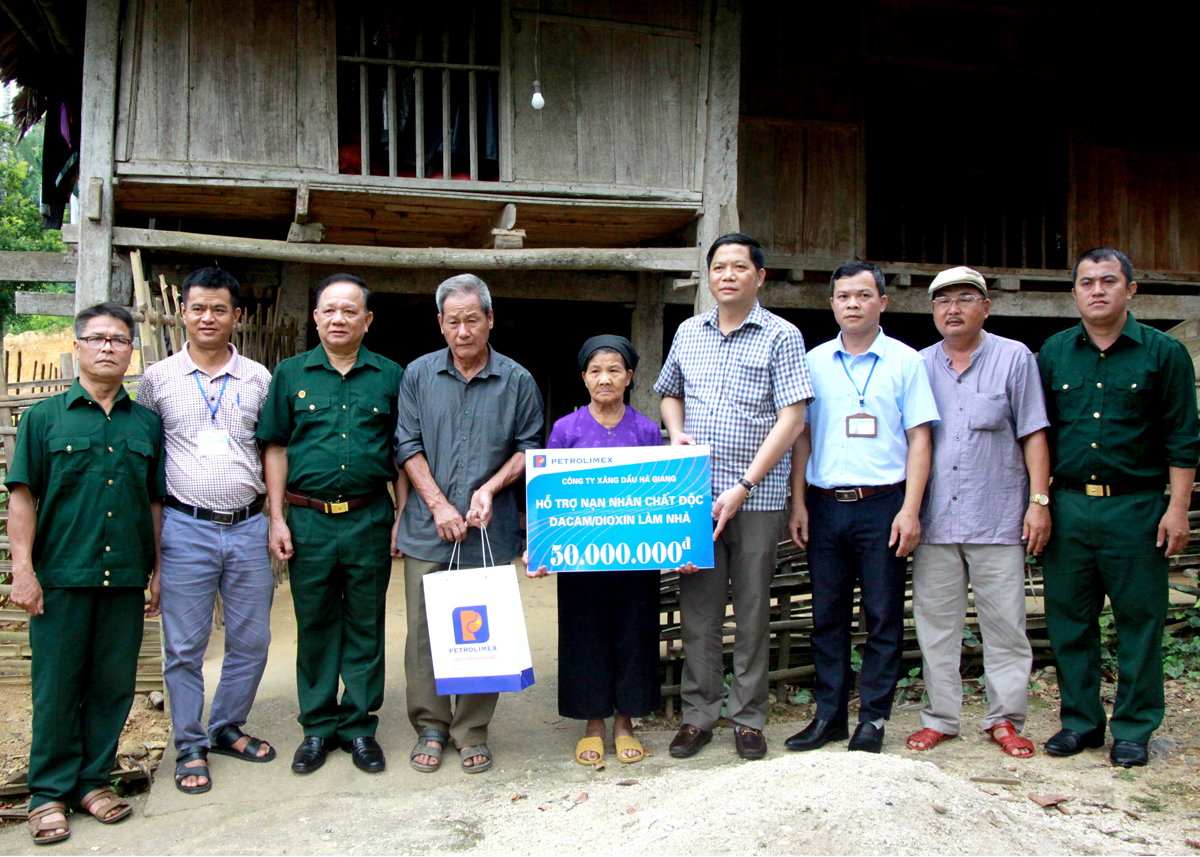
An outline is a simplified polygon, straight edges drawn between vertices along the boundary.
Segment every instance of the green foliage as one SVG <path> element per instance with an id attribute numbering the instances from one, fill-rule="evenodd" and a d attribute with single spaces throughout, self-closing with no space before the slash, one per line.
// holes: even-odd
<path id="1" fill-rule="evenodd" d="M 814 700 L 812 693 L 809 689 L 801 689 L 791 698 L 791 702 L 798 705 L 805 704 L 811 704 Z"/>
<path id="2" fill-rule="evenodd" d="M 18 141 L 15 129 L 8 122 L 0 122 L 0 251 L 28 251 L 61 252 L 65 249 L 58 230 L 43 230 L 37 193 L 40 182 L 40 139 Z M 0 281 L 0 316 L 7 331 L 14 330 L 13 294 L 17 288 L 29 291 L 73 291 L 73 283 L 66 288 L 61 284 L 37 283 L 16 283 Z M 59 319 L 27 323 L 24 329 L 52 329 L 63 326 Z M 27 160 L 37 151 L 36 165 Z"/>
<path id="3" fill-rule="evenodd" d="M 854 673 L 858 673 L 861 671 L 862 663 L 862 653 L 859 647 L 853 646 L 851 648 L 851 667 Z"/>
<path id="4" fill-rule="evenodd" d="M 916 683 L 920 680 L 921 671 L 921 667 L 917 666 L 910 669 L 906 675 L 897 681 L 897 688 L 906 688 Z"/>
<path id="5" fill-rule="evenodd" d="M 1164 634 L 1163 640 L 1164 674 L 1172 679 L 1185 679 L 1190 685 L 1200 685 L 1200 609 L 1195 607 L 1173 611 L 1175 622 L 1187 621 L 1188 627 L 1175 635 Z"/>
<path id="6" fill-rule="evenodd" d="M 973 631 L 970 626 L 964 624 L 962 636 L 962 645 L 966 647 L 975 647 L 981 645 L 981 640 Z"/>

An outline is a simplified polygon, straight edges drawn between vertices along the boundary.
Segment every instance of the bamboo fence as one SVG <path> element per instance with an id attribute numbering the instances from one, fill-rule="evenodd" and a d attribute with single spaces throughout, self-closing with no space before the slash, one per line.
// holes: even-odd
<path id="1" fill-rule="evenodd" d="M 787 699 L 787 687 L 812 687 L 816 675 L 809 638 L 812 627 L 812 590 L 806 554 L 789 541 L 780 541 L 775 575 L 771 584 L 769 678 L 779 702 Z M 679 574 L 671 573 L 663 575 L 660 599 L 660 653 L 662 689 L 668 718 L 674 715 L 683 659 L 680 627 Z M 1032 646 L 1035 666 L 1055 663 L 1046 628 L 1042 583 L 1043 573 L 1041 558 L 1028 557 L 1026 566 L 1027 634 Z M 1195 603 L 1200 595 L 1198 581 L 1200 562 L 1200 510 L 1188 513 L 1192 526 L 1191 541 L 1183 554 L 1170 558 L 1170 588 L 1180 595 L 1170 609 Z M 907 563 L 902 675 L 921 663 L 913 616 L 912 593 L 912 558 Z M 733 636 L 737 623 L 729 600 L 724 628 L 724 652 L 726 673 L 732 670 Z M 969 672 L 982 664 L 982 645 L 963 643 L 962 669 Z M 859 610 L 851 638 L 851 646 L 862 647 L 867 639 L 865 615 Z M 977 640 L 982 638 L 972 593 L 967 607 L 966 626 Z M 1173 623 L 1169 612 L 1166 631 L 1173 634 L 1188 626 L 1187 622 Z M 1191 509 L 1200 509 L 1200 481 L 1193 486 Z"/>

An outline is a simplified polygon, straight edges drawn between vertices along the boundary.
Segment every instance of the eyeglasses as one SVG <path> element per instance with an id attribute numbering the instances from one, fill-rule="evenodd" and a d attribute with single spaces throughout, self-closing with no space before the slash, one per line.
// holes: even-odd
<path id="1" fill-rule="evenodd" d="M 116 336 L 110 337 L 98 335 L 91 335 L 89 336 L 78 337 L 78 341 L 83 343 L 89 348 L 96 350 L 101 349 L 105 343 L 109 344 L 114 351 L 122 351 L 132 347 L 132 339 L 122 336 Z"/>
<path id="2" fill-rule="evenodd" d="M 978 302 L 985 300 L 977 296 L 966 295 L 954 297 L 942 296 L 933 298 L 932 303 L 939 308 L 946 309 L 952 304 L 962 309 L 968 309 Z"/>

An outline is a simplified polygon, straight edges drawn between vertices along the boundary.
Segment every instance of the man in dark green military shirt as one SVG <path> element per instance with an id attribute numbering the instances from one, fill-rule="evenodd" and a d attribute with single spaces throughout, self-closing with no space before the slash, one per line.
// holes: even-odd
<path id="1" fill-rule="evenodd" d="M 129 816 L 132 808 L 107 787 L 120 736 L 134 697 L 137 660 L 143 636 L 143 612 L 157 616 L 158 588 L 156 550 L 162 498 L 166 493 L 162 424 L 157 414 L 133 402 L 121 384 L 132 354 L 133 320 L 126 308 L 106 302 L 79 313 L 75 322 L 79 377 L 69 391 L 36 404 L 23 414 L 5 484 L 10 492 L 8 529 L 13 565 L 12 603 L 30 613 L 33 716 L 28 782 L 31 837 L 40 845 L 69 837 L 68 808 L 85 810 L 106 824 Z M 150 581 L 151 601 L 146 606 L 143 591 Z"/>
<path id="2" fill-rule="evenodd" d="M 322 344 L 307 353 L 284 361 L 276 369 L 255 435 L 266 444 L 264 467 L 271 514 L 269 545 L 276 558 L 288 561 L 298 634 L 297 679 L 301 723 L 306 736 L 294 755 L 292 770 L 304 774 L 321 767 L 329 750 L 344 746 L 360 769 L 372 773 L 384 770 L 384 755 L 374 737 L 384 690 L 384 609 L 391 568 L 396 518 L 386 485 L 393 481 L 399 509 L 403 509 L 408 493 L 408 479 L 395 465 L 391 447 L 402 367 L 361 346 L 372 319 L 366 283 L 350 274 L 335 274 L 317 285 L 314 317 Z M 290 506 L 285 520 L 283 509 L 285 496 Z M 339 677 L 345 689 L 338 699 Z"/>
<path id="3" fill-rule="evenodd" d="M 1111 763 L 1125 767 L 1147 764 L 1149 739 L 1164 717 L 1162 636 L 1168 601 L 1168 557 L 1186 547 L 1189 537 L 1188 511 L 1200 448 L 1193 362 L 1182 343 L 1137 321 L 1126 308 L 1137 289 L 1130 260 L 1120 251 L 1102 247 L 1088 252 L 1074 265 L 1074 293 L 1082 323 L 1047 339 L 1038 357 L 1047 404 L 1053 478 L 1050 505 L 1055 524 L 1044 555 L 1047 627 L 1056 658 L 1061 700 L 1061 730 L 1045 743 L 1048 754 L 1064 757 L 1105 744 L 1106 715 L 1100 700 L 1101 652 L 1098 619 L 1106 597 L 1111 601 L 1118 637 L 1118 686 L 1110 726 L 1113 738 Z"/>

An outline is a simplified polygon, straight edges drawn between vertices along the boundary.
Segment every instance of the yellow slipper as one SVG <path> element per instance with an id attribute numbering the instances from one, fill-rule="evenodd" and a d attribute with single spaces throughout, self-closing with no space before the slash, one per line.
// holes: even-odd
<path id="1" fill-rule="evenodd" d="M 582 738 L 577 744 L 575 752 L 575 758 L 581 765 L 593 766 L 603 761 L 604 755 L 604 738 L 592 736 Z M 592 760 L 587 760 L 582 757 L 582 753 L 589 751 L 597 753 L 599 758 Z"/>
<path id="2" fill-rule="evenodd" d="M 642 745 L 636 737 L 624 735 L 619 735 L 614 738 L 617 754 L 617 759 L 624 763 L 632 763 L 640 761 L 644 758 L 644 750 Z M 621 754 L 627 750 L 635 750 L 637 755 L 630 757 L 625 756 Z"/>

